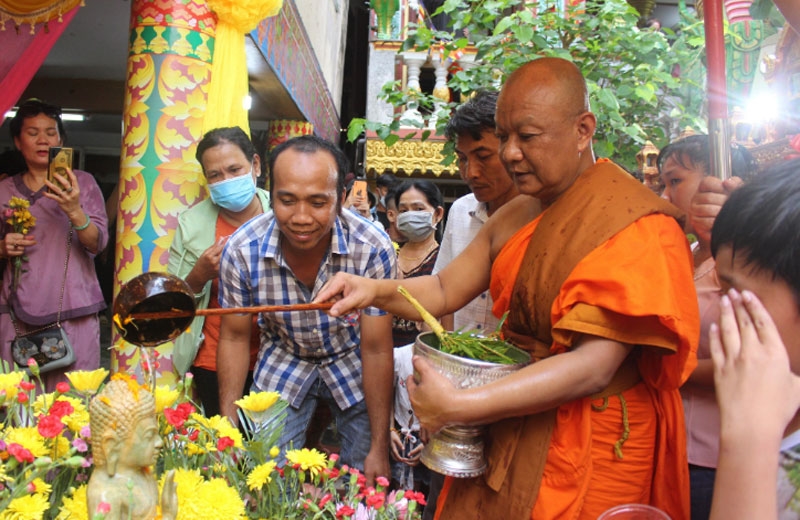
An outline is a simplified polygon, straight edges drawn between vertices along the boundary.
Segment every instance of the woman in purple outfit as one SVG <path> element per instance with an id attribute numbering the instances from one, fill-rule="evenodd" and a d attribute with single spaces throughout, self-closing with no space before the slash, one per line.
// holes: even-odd
<path id="1" fill-rule="evenodd" d="M 0 357 L 12 366 L 11 343 L 17 333 L 10 314 L 12 309 L 19 331 L 35 329 L 56 321 L 60 311 L 60 320 L 74 350 L 76 359 L 72 365 L 42 375 L 46 389 L 51 392 L 57 383 L 66 379 L 64 373 L 70 370 L 94 370 L 100 365 L 100 334 L 98 313 L 105 305 L 93 263 L 94 256 L 105 248 L 107 241 L 107 219 L 103 195 L 93 176 L 85 171 L 66 169 L 66 175 L 55 175 L 53 182 L 47 180 L 49 148 L 63 145 L 64 132 L 60 108 L 35 99 L 24 101 L 9 125 L 16 148 L 23 154 L 27 168 L 24 172 L 0 181 L 0 205 L 6 207 L 13 196 L 29 200 L 29 211 L 36 219 L 35 225 L 26 235 L 16 232 L 4 221 L 0 226 L 0 260 L 6 260 L 0 287 Z M 12 283 L 14 259 L 23 257 L 21 273 L 15 290 Z M 62 281 L 65 281 L 62 301 Z"/>

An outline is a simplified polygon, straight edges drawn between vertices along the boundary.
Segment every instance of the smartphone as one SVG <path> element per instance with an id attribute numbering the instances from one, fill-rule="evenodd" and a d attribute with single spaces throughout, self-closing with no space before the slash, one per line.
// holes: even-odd
<path id="1" fill-rule="evenodd" d="M 51 147 L 49 150 L 49 163 L 47 179 L 49 181 L 57 186 L 61 186 L 61 185 L 54 176 L 57 173 L 69 181 L 67 169 L 72 169 L 73 165 L 73 149 L 69 147 Z"/>
<path id="2" fill-rule="evenodd" d="M 363 180 L 355 180 L 352 188 L 356 196 L 365 200 L 367 196 L 367 182 Z"/>

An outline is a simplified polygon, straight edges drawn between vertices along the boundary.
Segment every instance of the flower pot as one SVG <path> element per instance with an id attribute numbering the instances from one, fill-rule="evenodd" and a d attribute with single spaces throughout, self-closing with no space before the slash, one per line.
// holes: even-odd
<path id="1" fill-rule="evenodd" d="M 449 426 L 433 435 L 421 454 L 421 462 L 434 471 L 443 474 L 460 478 L 468 478 L 481 475 L 486 469 L 486 460 L 484 456 L 483 426 Z M 414 354 L 423 357 L 458 388 L 471 388 L 481 386 L 506 376 L 526 366 L 530 361 L 530 353 L 514 347 L 508 352 L 515 360 L 516 364 L 505 364 L 481 361 L 448 354 L 440 351 L 438 338 L 431 332 L 419 334 L 414 345 Z"/>

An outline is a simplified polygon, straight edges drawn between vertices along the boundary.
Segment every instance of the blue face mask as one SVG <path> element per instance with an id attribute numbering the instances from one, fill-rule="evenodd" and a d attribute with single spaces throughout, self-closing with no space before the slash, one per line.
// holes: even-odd
<path id="1" fill-rule="evenodd" d="M 247 174 L 228 179 L 208 185 L 208 187 L 212 201 L 218 206 L 224 209 L 234 212 L 240 212 L 249 205 L 256 193 L 256 188 L 251 169 Z"/>

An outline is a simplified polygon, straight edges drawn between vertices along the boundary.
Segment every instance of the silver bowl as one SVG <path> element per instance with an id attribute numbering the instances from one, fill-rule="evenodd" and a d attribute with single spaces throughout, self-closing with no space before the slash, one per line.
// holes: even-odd
<path id="1" fill-rule="evenodd" d="M 484 456 L 483 426 L 456 426 L 445 427 L 432 436 L 422 452 L 420 461 L 426 466 L 439 473 L 460 478 L 468 478 L 478 476 L 486 471 L 486 460 Z M 438 372 L 442 374 L 458 389 L 478 387 L 506 376 L 522 368 L 531 362 L 530 353 L 514 347 L 507 353 L 518 362 L 514 364 L 505 364 L 475 360 L 444 353 L 439 350 L 439 340 L 433 332 L 419 334 L 414 345 L 414 354 L 425 358 Z"/>

